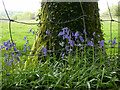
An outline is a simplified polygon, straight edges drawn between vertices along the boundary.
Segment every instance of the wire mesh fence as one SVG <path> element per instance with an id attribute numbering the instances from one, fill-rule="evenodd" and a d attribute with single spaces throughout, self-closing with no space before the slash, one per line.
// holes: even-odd
<path id="1" fill-rule="evenodd" d="M 42 72 L 46 72 L 47 77 L 49 72 L 53 72 L 54 71 L 52 68 L 48 68 L 52 65 L 60 65 L 62 69 L 63 67 L 65 71 L 62 72 L 65 72 L 65 83 L 67 82 L 66 79 L 67 68 L 65 67 L 69 67 L 69 64 L 72 69 L 77 62 L 76 67 L 76 68 L 80 67 L 84 67 L 83 65 L 83 64 L 87 65 L 85 67 L 90 66 L 91 64 L 90 62 L 95 65 L 97 64 L 97 62 L 101 64 L 102 63 L 103 63 L 107 66 L 106 61 L 103 61 L 103 57 L 106 57 L 106 55 L 112 55 L 116 56 L 117 60 L 119 60 L 120 56 L 120 35 L 119 28 L 115 32 L 113 29 L 113 23 L 115 22 L 119 24 L 120 22 L 116 20 L 114 20 L 111 14 L 111 12 L 108 3 L 107 4 L 109 12 L 110 19 L 108 20 L 102 20 L 101 18 L 101 22 L 110 22 L 109 30 L 109 37 L 108 35 L 110 42 L 105 44 L 107 47 L 100 48 L 98 43 L 96 46 L 92 47 L 87 44 L 76 44 L 76 47 L 74 51 L 67 51 L 70 52 L 66 55 L 69 57 L 65 57 L 66 59 L 67 60 L 63 59 L 64 60 L 59 62 L 55 61 L 57 57 L 56 55 L 55 57 L 55 53 L 59 53 L 63 51 L 61 50 L 54 50 L 54 47 L 52 47 L 52 50 L 47 50 L 46 52 L 48 56 L 46 57 L 45 58 L 45 54 L 44 50 L 36 51 L 39 52 L 35 54 L 31 54 L 29 53 L 33 50 L 27 50 L 27 49 L 23 51 L 16 50 L 14 46 L 14 42 L 13 40 L 11 26 L 12 22 L 19 23 L 27 25 L 34 25 L 50 23 L 56 23 L 58 24 L 71 22 L 77 20 L 82 17 L 82 18 L 86 17 L 91 18 L 86 15 L 83 14 L 83 15 L 76 18 L 72 20 L 70 20 L 63 22 L 55 22 L 51 21 L 45 22 L 33 23 L 19 22 L 21 21 L 12 20 L 9 16 L 7 9 L 5 7 L 4 1 L 3 4 L 6 14 L 8 18 L 9 19 L 0 19 L 0 20 L 7 21 L 8 21 L 9 25 L 8 24 L 10 36 L 11 42 L 12 47 L 14 48 L 13 51 L 4 51 L 4 54 L 2 54 L 1 61 L 4 65 L 3 67 L 1 64 L 1 71 L 2 73 L 0 77 L 4 78 L 7 80 L 2 80 L 1 86 L 4 85 L 9 84 L 9 80 L 10 81 L 14 80 L 13 81 L 18 77 L 22 77 L 19 75 L 25 75 L 25 77 L 24 79 L 28 77 L 32 74 L 36 74 L 38 78 L 43 78 L 38 75 L 38 72 L 41 76 Z M 39 66 L 40 65 L 47 65 L 44 67 L 44 66 L 39 69 L 39 71 L 33 70 L 31 72 L 23 70 L 25 71 L 21 73 L 20 72 L 21 70 L 27 68 L 34 66 L 35 64 L 36 63 L 37 63 L 40 62 Z M 34 62 L 30 62 L 27 65 L 26 61 L 28 60 L 28 57 L 36 57 L 37 61 L 30 65 L 29 64 Z M 115 36 L 118 38 L 114 38 L 113 35 L 114 33 L 119 35 Z M 16 67 L 18 67 L 18 71 L 14 71 L 15 66 Z M 59 54 L 60 56 L 60 58 L 64 56 L 64 54 Z M 20 56 L 24 57 L 25 58 L 21 58 L 23 60 L 21 61 L 20 61 Z M 111 63 L 116 65 L 116 63 L 111 62 L 108 64 L 112 64 Z M 98 57 L 102 57 L 101 58 L 97 60 L 97 56 Z M 72 59 L 70 58 L 76 58 L 71 60 L 73 61 L 68 61 Z M 84 61 L 81 61 L 77 58 L 79 58 Z M 25 67 L 22 66 L 22 64 L 25 64 Z M 12 77 L 13 75 L 17 76 L 13 78 Z M 41 61 L 44 60 L 48 60 L 44 62 Z M 47 82 L 47 84 L 48 86 L 50 82 Z M 111 44 L 113 41 L 115 42 L 113 43 L 115 44 Z M 52 57 L 49 61 L 48 57 L 49 58 Z M 50 61 L 52 60 L 53 60 L 51 64 Z M 61 63 L 62 61 L 64 64 L 64 65 Z M 99 65 L 97 65 L 101 67 L 103 66 Z M 45 68 L 44 71 L 42 68 Z M 85 22 L 84 20 L 83 18 L 83 22 Z M 91 55 L 88 53 L 92 53 Z M 86 58 L 85 60 L 82 58 Z M 74 57 L 72 56 L 77 55 Z M 10 43 L 9 40 L 8 43 Z M 86 47 L 86 48 L 84 47 L 85 45 Z M 109 57 L 112 58 L 112 57 L 113 56 Z M 89 60 L 87 59 L 88 57 L 89 59 Z M 9 70 L 12 69 L 12 71 Z M 75 71 L 73 69 L 71 70 Z M 118 40 L 116 41 L 113 40 Z M 108 51 L 103 51 L 106 50 Z M 99 54 L 97 53 L 100 52 Z M 93 60 L 95 60 L 96 58 L 96 61 Z M 3 48 L 2 46 L 1 48 Z M 18 62 L 19 60 L 19 64 Z M 27 82 L 26 80 L 25 82 Z M 85 26 L 84 27 L 85 29 Z M 68 66 L 67 65 L 68 63 Z"/>

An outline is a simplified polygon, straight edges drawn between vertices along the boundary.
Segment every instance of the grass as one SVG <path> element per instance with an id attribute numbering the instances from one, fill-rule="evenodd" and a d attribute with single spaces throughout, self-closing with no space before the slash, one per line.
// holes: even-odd
<path id="1" fill-rule="evenodd" d="M 115 59 L 109 59 L 103 52 L 99 51 L 100 49 L 96 50 L 99 52 L 96 52 L 94 57 L 95 59 L 94 64 L 92 60 L 93 59 L 93 55 L 89 53 L 91 53 L 92 47 L 85 50 L 87 50 L 86 57 L 87 55 L 86 61 L 85 60 L 85 56 L 83 55 L 84 51 L 79 52 L 79 57 L 77 63 L 75 53 L 77 52 L 74 52 L 70 54 L 71 58 L 68 58 L 70 57 L 66 55 L 64 58 L 65 59 L 57 59 L 56 61 L 56 56 L 53 57 L 48 54 L 47 57 L 44 57 L 45 62 L 35 62 L 35 66 L 33 66 L 33 64 L 28 65 L 25 70 L 24 67 L 24 63 L 22 66 L 21 64 L 26 62 L 22 59 L 22 57 L 20 62 L 11 66 L 8 65 L 4 71 L 3 69 L 3 90 L 6 89 L 10 88 L 23 89 L 28 89 L 32 88 L 35 89 L 35 88 L 39 89 L 54 88 L 58 89 L 63 88 L 90 89 L 118 89 L 119 87 L 119 75 L 118 77 L 119 72 L 116 65 L 117 56 L 112 57 Z M 101 59 L 101 54 L 103 54 L 102 57 Z M 8 74 L 8 75 L 6 78 L 6 74 Z M 7 82 L 6 80 L 7 77 Z"/>
<path id="2" fill-rule="evenodd" d="M 35 30 L 33 31 L 37 32 L 37 27 L 38 29 L 37 25 L 28 25 L 17 23 L 12 23 L 12 36 L 13 40 L 16 44 L 17 49 L 21 50 L 22 51 L 24 47 L 22 46 L 27 42 L 24 40 L 24 36 L 26 36 L 29 40 L 30 41 L 29 44 L 31 48 L 35 39 L 34 35 L 32 33 L 28 33 L 30 29 Z M 8 23 L 2 23 L 0 29 L 1 30 L 2 30 L 1 34 L 2 34 L 1 42 L 2 40 L 2 42 L 10 40 L 10 35 L 8 25 Z M 36 22 L 34 21 L 29 21 L 32 22 Z M 29 22 L 27 21 L 26 21 L 24 22 Z"/>
<path id="3" fill-rule="evenodd" d="M 111 34 L 112 36 L 112 41 L 116 36 L 118 38 L 118 23 L 116 22 L 112 22 L 112 24 L 109 23 L 111 22 L 106 21 L 108 22 L 102 22 L 102 28 L 104 35 L 105 43 L 108 44 L 110 43 L 108 43 L 110 39 L 111 41 Z M 116 48 L 109 48 L 107 51 L 107 52 L 109 55 L 111 51 L 111 55 L 112 54 L 118 53 L 118 45 L 119 44 L 115 45 Z M 101 19 L 105 20 L 109 19 L 110 21 L 110 17 L 101 17 Z M 110 31 L 110 25 L 112 25 L 112 31 Z M 117 20 L 118 18 L 117 17 L 113 17 L 113 19 Z M 116 41 L 118 44 L 118 39 L 117 38 Z M 108 47 L 108 45 L 105 46 Z M 109 47 L 111 47 L 110 44 Z"/>
<path id="4" fill-rule="evenodd" d="M 33 62 L 24 68 L 25 64 L 25 61 L 29 60 L 27 59 L 29 58 L 25 55 L 21 55 L 19 63 L 15 57 L 15 63 L 9 66 L 4 61 L 4 56 L 2 63 L 4 67 L 2 76 L 3 80 L 2 82 L 3 84 L 2 89 L 10 89 L 8 88 L 17 89 L 29 89 L 33 88 L 33 89 L 37 88 L 41 89 L 50 88 L 55 88 L 59 89 L 63 88 L 90 89 L 116 89 L 120 88 L 119 84 L 120 82 L 119 72 L 120 72 L 119 68 L 119 64 L 117 60 L 117 55 L 109 56 L 103 52 L 101 48 L 98 49 L 93 47 L 88 47 L 85 52 L 82 48 L 80 49 L 76 48 L 76 51 L 69 54 L 64 57 L 64 59 L 58 58 L 60 59 L 57 58 L 54 52 L 52 53 L 48 53 L 46 57 L 42 58 L 46 61 L 44 62 L 39 62 L 39 64 L 37 60 L 33 65 Z M 12 28 L 13 40 L 14 40 L 16 44 L 16 48 L 22 51 L 24 47 L 23 46 L 26 42 L 26 40 L 24 40 L 24 36 L 27 36 L 30 41 L 29 43 L 30 47 L 32 47 L 35 37 L 32 33 L 28 33 L 31 28 L 36 31 L 37 31 L 37 26 L 32 26 L 14 23 L 12 24 Z M 2 31 L 2 42 L 6 41 L 11 38 L 9 37 L 8 24 L 3 22 L 0 28 Z M 107 44 L 109 42 L 106 40 L 110 40 L 109 36 L 111 34 L 106 30 L 109 30 L 109 22 L 104 22 L 103 25 L 103 32 L 105 33 L 104 37 L 106 41 Z M 116 36 L 117 32 L 117 23 L 113 23 L 113 37 L 118 37 Z M 11 58 L 13 58 L 12 55 Z M 10 58 L 7 59 L 10 60 Z"/>

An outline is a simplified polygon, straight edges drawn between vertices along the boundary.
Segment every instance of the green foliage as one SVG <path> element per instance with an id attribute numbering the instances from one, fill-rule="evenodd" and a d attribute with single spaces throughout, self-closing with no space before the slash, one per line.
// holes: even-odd
<path id="1" fill-rule="evenodd" d="M 14 14 L 11 18 L 15 20 L 28 20 L 35 19 L 35 14 L 30 12 L 25 12 L 23 13 L 18 14 L 20 13 L 18 13 Z"/>
<path id="2" fill-rule="evenodd" d="M 118 10 L 120 7 L 117 6 L 119 5 L 112 5 L 110 8 L 110 10 L 111 14 L 116 16 L 120 16 L 120 12 Z M 108 10 L 103 13 L 101 14 L 105 15 L 109 15 L 109 10 Z"/>
<path id="3" fill-rule="evenodd" d="M 22 11 L 8 11 L 10 17 L 11 17 L 16 13 L 20 14 L 24 12 Z M 6 11 L 0 11 L 0 18 L 7 18 L 7 16 L 5 12 Z"/>
<path id="4" fill-rule="evenodd" d="M 45 62 L 35 62 L 35 66 L 34 67 L 31 61 L 29 66 L 27 66 L 26 70 L 24 69 L 25 61 L 27 58 L 24 54 L 22 58 L 21 57 L 21 61 L 12 66 L 9 66 L 8 64 L 7 68 L 3 69 L 3 74 L 2 80 L 3 78 L 2 90 L 10 88 L 23 89 L 43 89 L 54 88 L 58 89 L 60 88 L 87 89 L 118 89 L 119 87 L 120 80 L 119 75 L 119 66 L 116 65 L 117 60 L 117 56 L 116 55 L 110 56 L 113 58 L 109 59 L 109 56 L 105 55 L 105 53 L 101 51 L 99 51 L 100 49 L 98 48 L 94 48 L 94 50 L 98 49 L 98 51 L 98 52 L 95 53 L 94 60 L 95 58 L 94 63 L 92 62 L 93 58 L 93 56 L 91 53 L 93 49 L 91 47 L 87 48 L 87 52 L 86 54 L 87 58 L 85 60 L 85 56 L 81 53 L 85 53 L 82 49 L 78 56 L 78 62 L 76 62 L 76 52 L 70 54 L 71 58 L 68 57 L 70 56 L 65 56 L 65 58 L 63 59 L 57 59 L 57 60 L 53 57 L 48 55 L 45 59 Z M 85 61 L 87 61 L 86 65 L 85 66 Z M 102 56 L 102 61 L 101 58 L 101 54 Z M 5 75 L 8 74 L 8 76 Z M 4 67 L 4 62 L 3 65 Z"/>

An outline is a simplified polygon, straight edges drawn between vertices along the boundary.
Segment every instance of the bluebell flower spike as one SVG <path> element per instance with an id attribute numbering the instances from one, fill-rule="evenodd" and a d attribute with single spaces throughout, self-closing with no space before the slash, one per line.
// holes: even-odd
<path id="1" fill-rule="evenodd" d="M 32 30 L 31 28 L 29 31 L 29 34 Z"/>
<path id="2" fill-rule="evenodd" d="M 24 40 L 26 40 L 26 38 L 28 37 L 24 36 Z"/>
<path id="3" fill-rule="evenodd" d="M 65 55 L 65 53 L 61 55 L 63 56 L 61 58 L 63 59 Z"/>

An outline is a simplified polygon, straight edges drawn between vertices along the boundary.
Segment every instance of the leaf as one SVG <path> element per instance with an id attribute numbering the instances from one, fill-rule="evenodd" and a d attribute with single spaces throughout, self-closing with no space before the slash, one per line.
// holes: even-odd
<path id="1" fill-rule="evenodd" d="M 90 84 L 91 83 L 87 82 L 88 87 L 90 90 Z"/>
<path id="2" fill-rule="evenodd" d="M 30 84 L 32 87 L 36 87 L 35 86 L 31 84 L 35 84 L 39 85 L 40 88 L 41 86 L 38 82 L 34 81 L 31 81 Z"/>
<path id="3" fill-rule="evenodd" d="M 66 73 L 62 74 L 62 75 L 57 82 L 55 86 L 56 87 L 59 83 L 65 74 Z"/>
<path id="4" fill-rule="evenodd" d="M 101 80 L 101 84 L 104 76 L 105 70 L 104 68 L 103 68 L 103 69 Z"/>
<path id="5" fill-rule="evenodd" d="M 64 42 L 60 42 L 62 43 L 58 43 L 63 47 L 65 43 Z"/>
<path id="6" fill-rule="evenodd" d="M 37 74 L 36 75 L 37 77 L 41 77 Z"/>

